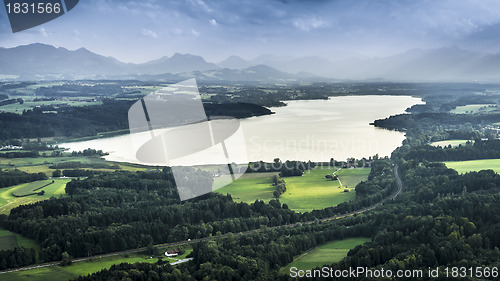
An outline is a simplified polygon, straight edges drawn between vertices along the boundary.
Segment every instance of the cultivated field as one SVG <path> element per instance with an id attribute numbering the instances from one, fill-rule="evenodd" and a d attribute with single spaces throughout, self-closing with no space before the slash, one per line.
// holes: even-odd
<path id="1" fill-rule="evenodd" d="M 278 173 L 248 173 L 243 175 L 238 179 L 232 183 L 217 190 L 215 192 L 223 194 L 231 193 L 233 200 L 238 202 L 253 203 L 256 199 L 262 200 L 266 202 L 274 198 L 273 193 L 275 189 L 272 185 L 272 176 Z"/>
<path id="2" fill-rule="evenodd" d="M 471 105 L 459 106 L 458 106 L 454 109 L 450 111 L 450 113 L 461 114 L 470 114 L 485 113 L 494 111 L 498 111 L 499 109 L 496 104 L 469 104 Z"/>
<path id="3" fill-rule="evenodd" d="M 324 265 L 329 265 L 338 262 L 348 255 L 349 250 L 370 240 L 370 238 L 350 238 L 342 240 L 330 242 L 323 245 L 315 248 L 310 251 L 303 254 L 297 257 L 289 264 L 281 269 L 281 272 L 288 274 L 291 267 L 295 267 L 299 270 L 305 270 L 312 269 L 316 267 L 320 267 Z"/>
<path id="4" fill-rule="evenodd" d="M 26 110 L 31 110 L 38 106 L 51 106 L 56 108 L 63 107 L 76 107 L 96 105 L 101 105 L 103 101 L 97 101 L 92 97 L 80 97 L 59 99 L 51 101 L 33 101 L 37 97 L 31 96 L 12 96 L 9 98 L 21 98 L 25 101 L 21 105 L 19 102 L 7 105 L 0 106 L 0 111 L 21 114 Z M 51 113 L 56 113 L 55 110 Z"/>
<path id="5" fill-rule="evenodd" d="M 36 192 L 41 192 L 42 187 L 48 187 L 52 182 L 52 180 L 40 180 L 42 181 L 37 181 L 25 184 L 19 188 L 12 192 L 12 195 L 16 197 L 21 197 L 29 195 L 31 195 Z"/>
<path id="6" fill-rule="evenodd" d="M 288 205 L 290 209 L 300 212 L 305 212 L 332 206 L 354 199 L 355 195 L 354 187 L 361 181 L 367 179 L 370 169 L 367 168 L 363 169 L 341 169 L 337 174 L 343 186 L 349 186 L 349 192 L 344 192 L 344 188 L 340 187 L 339 181 L 325 180 L 325 175 L 331 174 L 338 169 L 314 169 L 301 176 L 283 178 L 286 184 L 287 190 L 280 198 L 280 202 Z M 272 185 L 272 176 L 276 173 L 250 173 L 244 175 L 239 179 L 232 183 L 215 191 L 222 194 L 230 193 L 235 201 L 251 203 L 258 199 L 266 202 L 274 198 L 273 193 L 275 189 Z"/>
<path id="7" fill-rule="evenodd" d="M 451 139 L 453 140 L 448 140 L 433 142 L 430 145 L 438 147 L 436 146 L 446 147 L 450 144 L 453 148 L 454 147 L 461 145 L 465 145 L 468 141 L 469 140 Z"/>
<path id="8" fill-rule="evenodd" d="M 6 250 L 13 249 L 16 247 L 34 248 L 37 254 L 38 252 L 39 254 L 40 248 L 37 242 L 31 239 L 24 237 L 20 235 L 6 230 L 0 229 L 0 250 Z M 1 277 L 0 275 L 0 280 L 4 280 Z"/>
<path id="9" fill-rule="evenodd" d="M 370 168 L 357 168 L 355 169 L 344 169 L 340 170 L 337 174 L 339 177 L 343 186 L 345 187 L 354 188 L 358 183 L 362 181 L 366 181 L 370 172 Z"/>
<path id="10" fill-rule="evenodd" d="M 47 186 L 37 191 L 43 190 L 46 192 L 42 195 L 31 195 L 24 197 L 17 197 L 13 196 L 13 193 L 21 193 L 21 191 L 30 189 L 38 182 L 32 183 L 27 183 L 5 188 L 0 188 L 0 214 L 9 214 L 12 209 L 21 205 L 33 203 L 44 200 L 48 199 L 54 196 L 55 197 L 63 196 L 65 193 L 66 182 L 67 183 L 71 180 L 67 178 L 60 178 L 62 179 L 55 178 L 54 183 Z M 52 182 L 50 181 L 38 181 L 41 182 Z"/>
<path id="11" fill-rule="evenodd" d="M 448 162 L 444 162 L 447 167 L 455 170 L 460 173 L 464 173 L 472 171 L 477 171 L 490 169 L 496 171 L 494 172 L 500 173 L 500 159 L 483 159 L 481 160 L 459 161 Z"/>
<path id="12" fill-rule="evenodd" d="M 158 258 L 149 256 L 144 254 L 130 254 L 126 255 L 122 255 L 95 259 L 83 262 L 79 262 L 68 266 L 55 266 L 3 274 L 0 275 L 0 280 L 26 281 L 35 280 L 67 281 L 72 280 L 81 275 L 85 276 L 99 271 L 103 269 L 110 268 L 113 264 L 142 262 L 153 263 L 158 262 Z M 163 260 L 167 260 L 170 262 L 174 262 L 180 259 L 184 259 L 193 249 L 187 249 L 185 254 L 174 258 L 169 258 L 163 257 Z"/>
<path id="13" fill-rule="evenodd" d="M 153 169 L 152 167 L 143 166 L 134 164 L 109 162 L 102 158 L 98 157 L 70 156 L 64 156 L 60 157 L 46 157 L 24 158 L 0 158 L 0 169 L 16 169 L 30 173 L 37 173 L 42 172 L 50 177 L 55 169 L 50 169 L 49 167 L 55 164 L 66 162 L 79 162 L 83 164 L 106 164 L 110 165 L 117 164 L 121 170 L 131 171 L 135 171 Z M 116 169 L 103 169 L 101 168 L 97 169 L 89 167 L 86 167 L 82 169 L 89 170 L 114 171 Z"/>

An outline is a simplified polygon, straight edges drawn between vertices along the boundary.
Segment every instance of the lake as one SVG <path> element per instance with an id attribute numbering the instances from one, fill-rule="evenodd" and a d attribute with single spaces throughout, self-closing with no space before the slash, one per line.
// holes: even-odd
<path id="1" fill-rule="evenodd" d="M 391 115 L 404 113 L 406 108 L 416 104 L 423 104 L 421 99 L 408 96 L 343 96 L 322 100 L 288 101 L 286 107 L 271 108 L 276 114 L 245 119 L 240 120 L 240 128 L 234 136 L 234 140 L 228 139 L 224 143 L 231 160 L 237 163 L 243 163 L 247 161 L 272 161 L 275 157 L 282 160 L 329 161 L 332 157 L 336 160 L 344 160 L 350 157 L 361 158 L 375 155 L 388 156 L 397 147 L 401 145 L 405 137 L 404 133 L 377 128 L 369 124 L 375 120 L 385 118 Z M 154 164 L 139 161 L 136 157 L 136 152 L 140 145 L 151 138 L 151 133 L 147 132 L 135 135 L 125 135 L 80 142 L 59 144 L 71 150 L 81 151 L 87 148 L 100 149 L 109 153 L 106 159 L 112 161 L 146 164 Z M 184 157 L 168 163 L 153 163 L 159 165 L 179 165 L 228 163 L 219 147 L 215 149 L 207 149 L 206 153 Z M 155 135 L 160 134 L 169 130 L 155 130 Z M 184 141 L 188 144 L 189 140 Z"/>

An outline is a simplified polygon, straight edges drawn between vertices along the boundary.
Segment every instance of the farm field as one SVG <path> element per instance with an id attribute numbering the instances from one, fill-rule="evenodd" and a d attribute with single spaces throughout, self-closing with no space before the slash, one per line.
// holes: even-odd
<path id="1" fill-rule="evenodd" d="M 299 270 L 305 270 L 312 269 L 316 267 L 320 267 L 326 264 L 329 265 L 333 263 L 338 262 L 348 255 L 349 250 L 370 240 L 370 238 L 358 237 L 360 238 L 351 238 L 330 242 L 323 245 L 315 248 L 310 251 L 303 254 L 297 257 L 290 263 L 281 269 L 281 273 L 289 273 L 291 267 L 295 267 Z"/>
<path id="2" fill-rule="evenodd" d="M 37 254 L 39 253 L 40 249 L 40 247 L 37 242 L 31 239 L 27 238 L 15 233 L 2 229 L 0 229 L 0 250 L 8 250 L 13 249 L 16 247 L 34 248 Z"/>
<path id="3" fill-rule="evenodd" d="M 14 280 L 12 281 L 35 280 L 68 281 L 76 278 L 81 275 L 88 275 L 110 267 L 115 264 L 125 263 L 132 263 L 141 262 L 154 263 L 158 261 L 158 258 L 152 258 L 144 254 L 130 254 L 128 255 L 122 255 L 111 257 L 107 257 L 95 259 L 88 261 L 75 263 L 68 266 L 54 266 L 23 271 L 0 274 L 0 280 Z M 167 260 L 171 262 L 175 262 L 179 259 L 184 259 L 193 249 L 187 249 L 185 254 L 182 255 L 175 258 L 168 258 L 164 257 L 163 260 Z"/>
<path id="4" fill-rule="evenodd" d="M 469 140 L 452 139 L 453 140 L 448 140 L 433 142 L 430 144 L 433 146 L 437 146 L 446 147 L 449 145 L 451 145 L 453 147 L 455 147 L 461 145 L 465 145 L 468 141 Z"/>
<path id="5" fill-rule="evenodd" d="M 93 98 L 85 97 L 80 97 L 68 99 L 60 99 L 52 101 L 34 101 L 35 97 L 31 96 L 13 96 L 10 98 L 21 98 L 24 100 L 24 104 L 17 103 L 1 106 L 0 105 L 0 110 L 6 112 L 22 114 L 24 110 L 31 110 L 37 106 L 44 106 L 65 107 L 69 106 L 74 107 L 88 106 L 95 105 L 101 105 L 103 101 L 94 101 Z"/>
<path id="6" fill-rule="evenodd" d="M 48 199 L 54 196 L 56 197 L 61 196 L 65 194 L 65 190 L 66 184 L 72 179 L 64 178 L 55 178 L 54 183 L 37 191 L 43 190 L 46 192 L 42 195 L 32 195 L 24 197 L 17 197 L 13 196 L 13 192 L 18 192 L 21 190 L 26 189 L 26 186 L 33 186 L 34 183 L 27 183 L 5 188 L 0 189 L 0 214 L 9 214 L 12 209 L 21 205 L 33 203 L 44 200 Z"/>
<path id="7" fill-rule="evenodd" d="M 287 204 L 290 209 L 301 212 L 305 212 L 317 209 L 333 206 L 354 199 L 355 195 L 354 188 L 360 181 L 367 179 L 370 169 L 341 169 L 337 174 L 343 185 L 349 187 L 350 192 L 344 192 L 345 188 L 341 188 L 338 181 L 333 181 L 324 179 L 325 175 L 335 172 L 336 168 L 330 169 L 314 169 L 306 173 L 302 176 L 283 178 L 286 184 L 287 190 L 280 198 L 280 202 Z M 251 203 L 258 199 L 266 202 L 274 198 L 273 193 L 275 189 L 272 185 L 272 176 L 276 173 L 250 173 L 244 175 L 239 179 L 228 185 L 215 191 L 222 194 L 231 194 L 234 200 L 241 202 Z"/>
<path id="8" fill-rule="evenodd" d="M 339 182 L 324 179 L 325 175 L 331 174 L 338 169 L 313 169 L 309 172 L 304 173 L 303 176 L 291 177 L 284 178 L 287 190 L 280 198 L 280 202 L 288 205 L 289 208 L 298 212 L 308 212 L 317 209 L 322 209 L 328 207 L 337 205 L 343 202 L 349 201 L 355 199 L 355 194 L 354 189 L 344 192 L 344 188 L 341 188 Z M 342 181 L 343 169 L 336 173 Z"/>
<path id="9" fill-rule="evenodd" d="M 272 185 L 272 178 L 276 173 L 246 173 L 238 179 L 232 183 L 217 190 L 215 192 L 223 194 L 231 193 L 233 200 L 238 202 L 253 203 L 257 199 L 262 200 L 267 202 L 274 198 L 273 193 L 275 189 Z"/>
<path id="10" fill-rule="evenodd" d="M 337 174 L 339 177 L 343 186 L 345 187 L 354 188 L 359 182 L 368 180 L 367 179 L 371 169 L 369 168 L 358 168 L 354 169 L 344 169 L 340 170 Z"/>
<path id="11" fill-rule="evenodd" d="M 472 171 L 477 171 L 490 169 L 500 174 L 500 159 L 483 159 L 481 160 L 460 161 L 444 162 L 447 167 L 455 170 L 459 173 L 464 173 Z"/>
<path id="12" fill-rule="evenodd" d="M 485 113 L 494 111 L 498 111 L 499 109 L 496 104 L 470 104 L 468 105 L 462 106 L 458 106 L 454 109 L 450 111 L 450 113 L 459 114 L 468 114 Z"/>
<path id="13" fill-rule="evenodd" d="M 25 184 L 21 187 L 12 192 L 12 195 L 16 197 L 20 197 L 29 195 L 36 192 L 40 192 L 42 187 L 47 186 L 53 182 L 50 180 L 40 180 L 42 181 L 37 181 Z"/>
<path id="14" fill-rule="evenodd" d="M 84 164 L 104 164 L 113 165 L 115 164 L 119 166 L 121 170 L 132 171 L 136 171 L 152 169 L 151 167 L 143 166 L 135 164 L 109 162 L 102 158 L 98 157 L 70 156 L 64 156 L 60 157 L 46 157 L 24 158 L 0 158 L 0 169 L 13 169 L 17 168 L 18 170 L 30 173 L 37 173 L 42 172 L 50 177 L 55 169 L 48 168 L 52 165 L 64 162 L 80 162 Z M 104 169 L 84 168 L 82 169 L 109 171 L 113 171 L 116 169 Z"/>

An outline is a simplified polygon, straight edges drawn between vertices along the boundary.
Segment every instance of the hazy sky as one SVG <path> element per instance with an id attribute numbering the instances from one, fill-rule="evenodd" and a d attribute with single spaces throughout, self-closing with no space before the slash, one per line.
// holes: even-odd
<path id="1" fill-rule="evenodd" d="M 126 62 L 143 62 L 179 52 L 200 55 L 213 62 L 221 61 L 230 55 L 238 55 L 248 60 L 262 54 L 301 56 L 316 55 L 332 59 L 353 56 L 386 56 L 414 48 L 435 48 L 445 46 L 452 46 L 495 53 L 500 51 L 500 0 L 361 0 L 316 1 L 298 0 L 139 0 L 135 1 L 113 0 L 80 0 L 79 4 L 67 14 L 53 21 L 26 31 L 13 34 L 10 29 L 5 9 L 0 8 L 0 46 L 7 47 L 39 42 L 72 49 L 83 47 L 100 54 L 111 56 Z"/>

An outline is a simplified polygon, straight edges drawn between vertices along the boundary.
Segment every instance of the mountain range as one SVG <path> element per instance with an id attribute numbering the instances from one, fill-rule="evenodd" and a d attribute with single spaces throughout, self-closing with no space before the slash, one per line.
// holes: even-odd
<path id="1" fill-rule="evenodd" d="M 486 54 L 469 51 L 454 47 L 434 49 L 414 49 L 395 55 L 379 58 L 356 58 L 334 61 L 315 56 L 297 58 L 284 56 L 263 55 L 251 60 L 246 60 L 237 56 L 230 56 L 224 61 L 217 63 L 208 62 L 201 56 L 177 53 L 170 57 L 165 56 L 156 60 L 140 64 L 124 63 L 114 58 L 100 55 L 83 48 L 73 50 L 38 43 L 10 48 L 0 48 L 0 80 L 102 79 L 182 80 L 188 78 L 196 78 L 203 81 L 255 81 L 259 82 L 308 81 L 368 80 L 405 81 L 437 81 L 468 82 L 472 81 L 493 82 L 500 82 L 500 54 Z"/>

